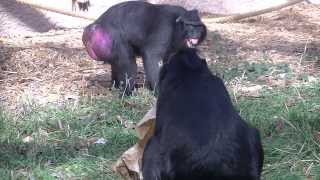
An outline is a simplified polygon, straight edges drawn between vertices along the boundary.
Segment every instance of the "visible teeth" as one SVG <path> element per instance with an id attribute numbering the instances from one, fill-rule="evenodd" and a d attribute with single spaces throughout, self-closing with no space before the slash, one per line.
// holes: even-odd
<path id="1" fill-rule="evenodd" d="M 194 38 L 192 38 L 188 40 L 193 44 L 197 44 L 198 43 L 198 39 Z"/>
<path id="2" fill-rule="evenodd" d="M 193 48 L 197 45 L 190 40 L 187 40 L 187 46 L 191 48 Z"/>

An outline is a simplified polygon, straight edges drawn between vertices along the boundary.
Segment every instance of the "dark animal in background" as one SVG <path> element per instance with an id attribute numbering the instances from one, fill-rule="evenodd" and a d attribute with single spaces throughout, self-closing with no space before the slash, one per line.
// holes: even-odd
<path id="1" fill-rule="evenodd" d="M 112 79 L 115 83 L 115 87 L 121 87 L 126 90 L 126 94 L 130 94 L 134 87 L 134 81 L 137 71 L 136 56 L 142 56 L 147 84 L 152 89 L 156 88 L 161 63 L 170 53 L 175 52 L 179 49 L 187 47 L 194 47 L 201 43 L 206 36 L 206 27 L 201 21 L 197 11 L 195 10 L 188 11 L 182 7 L 167 5 L 156 5 L 145 2 L 133 1 L 129 1 L 112 6 L 93 23 L 86 27 L 83 34 L 83 42 L 90 57 L 96 60 L 104 61 L 111 64 L 112 72 Z"/>
<path id="2" fill-rule="evenodd" d="M 259 180 L 262 169 L 263 161 L 263 151 L 258 130 L 250 127 L 237 113 L 232 104 L 231 100 L 222 80 L 212 74 L 208 68 L 205 60 L 198 57 L 195 49 L 185 49 L 170 57 L 168 64 L 164 64 L 160 73 L 159 88 L 159 95 L 157 104 L 155 133 L 148 142 L 145 148 L 142 164 L 142 168 L 144 180 Z"/>
<path id="3" fill-rule="evenodd" d="M 77 7 L 77 4 L 79 9 L 81 11 L 88 11 L 88 9 L 91 5 L 89 0 L 72 0 L 72 10 L 75 11 L 76 11 Z"/>

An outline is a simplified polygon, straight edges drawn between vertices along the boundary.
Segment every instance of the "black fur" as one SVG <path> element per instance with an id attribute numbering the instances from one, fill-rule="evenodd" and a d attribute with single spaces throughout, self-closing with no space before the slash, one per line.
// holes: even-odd
<path id="1" fill-rule="evenodd" d="M 76 11 L 77 7 L 77 4 L 79 9 L 81 11 L 88 11 L 88 10 L 91 5 L 89 0 L 81 1 L 76 0 L 72 0 L 72 10 L 75 11 Z"/>
<path id="2" fill-rule="evenodd" d="M 156 5 L 145 2 L 135 1 L 130 1 L 115 5 L 110 8 L 93 23 L 85 28 L 83 36 L 83 42 L 92 58 L 110 63 L 112 68 L 112 78 L 117 88 L 123 81 L 126 86 L 128 94 L 132 90 L 137 70 L 135 56 L 142 56 L 147 81 L 153 90 L 156 86 L 160 69 L 159 65 L 163 59 L 166 59 L 169 54 L 189 45 L 191 41 L 186 41 L 192 38 L 200 40 L 193 45 L 197 45 L 203 41 L 206 35 L 206 27 L 201 21 L 197 11 L 195 10 L 188 11 L 182 7 L 167 5 Z M 101 42 L 104 37 L 108 42 Z M 99 30 L 99 37 L 96 35 Z"/>
<path id="3" fill-rule="evenodd" d="M 169 62 L 164 65 L 160 73 L 159 91 L 159 95 L 157 103 L 156 126 L 154 135 L 147 143 L 143 157 L 143 163 L 142 168 L 144 180 L 259 180 L 262 169 L 263 161 L 263 151 L 258 130 L 247 125 L 238 114 L 234 108 L 228 93 L 222 80 L 211 73 L 204 59 L 200 59 L 194 49 L 185 49 L 169 58 Z"/>

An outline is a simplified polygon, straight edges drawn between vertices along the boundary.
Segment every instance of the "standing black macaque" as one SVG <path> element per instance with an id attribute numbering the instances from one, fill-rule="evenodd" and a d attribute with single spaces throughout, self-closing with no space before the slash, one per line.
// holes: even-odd
<path id="1" fill-rule="evenodd" d="M 199 58 L 195 49 L 188 48 L 182 50 L 170 57 L 168 63 L 164 65 L 160 73 L 159 88 L 159 95 L 157 103 L 156 122 L 155 132 L 145 147 L 142 163 L 142 169 L 144 180 L 259 180 L 262 169 L 263 161 L 263 151 L 258 130 L 250 127 L 237 113 L 232 104 L 231 100 L 222 80 L 212 74 L 208 68 L 205 60 Z"/>
<path id="2" fill-rule="evenodd" d="M 151 89 L 155 88 L 157 83 L 160 69 L 160 65 L 163 59 L 173 52 L 185 47 L 194 47 L 201 43 L 206 36 L 206 27 L 201 21 L 197 10 L 188 11 L 182 7 L 167 5 L 156 5 L 145 2 L 137 1 L 129 1 L 112 6 L 93 23 L 87 26 L 84 30 L 82 39 L 88 53 L 92 59 L 103 61 L 111 64 L 112 72 L 112 78 L 116 87 L 120 86 L 126 90 L 126 94 L 130 94 L 134 87 L 134 79 L 137 73 L 137 66 L 135 56 L 142 56 L 146 76 L 146 80 Z"/>
<path id="3" fill-rule="evenodd" d="M 89 0 L 72 0 L 72 11 L 76 11 L 77 7 L 77 4 L 79 9 L 81 11 L 88 11 L 88 10 L 91 5 Z"/>

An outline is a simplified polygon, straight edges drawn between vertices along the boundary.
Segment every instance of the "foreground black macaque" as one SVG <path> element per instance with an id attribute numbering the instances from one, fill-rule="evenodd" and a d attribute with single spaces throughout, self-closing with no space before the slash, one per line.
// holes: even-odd
<path id="1" fill-rule="evenodd" d="M 142 56 L 146 77 L 147 84 L 151 89 L 155 89 L 158 79 L 161 64 L 163 59 L 167 59 L 168 55 L 184 47 L 195 47 L 201 43 L 206 37 L 206 27 L 201 21 L 197 11 L 195 10 L 188 11 L 182 7 L 167 5 L 156 5 L 145 2 L 133 1 L 129 1 L 112 6 L 93 23 L 87 26 L 84 30 L 82 40 L 90 57 L 95 60 L 104 61 L 111 64 L 112 72 L 112 79 L 117 87 L 121 86 L 125 89 L 127 94 L 130 94 L 134 87 L 134 79 L 137 73 L 136 56 Z"/>
<path id="2" fill-rule="evenodd" d="M 160 73 L 159 88 L 159 96 L 157 102 L 156 123 L 155 132 L 145 147 L 142 164 L 142 168 L 144 180 L 259 180 L 261 174 L 263 162 L 263 151 L 258 130 L 250 127 L 238 114 L 234 108 L 228 93 L 221 79 L 213 75 L 208 68 L 205 60 L 199 58 L 195 49 L 185 49 L 170 57 L 168 63 L 164 65 Z"/>

